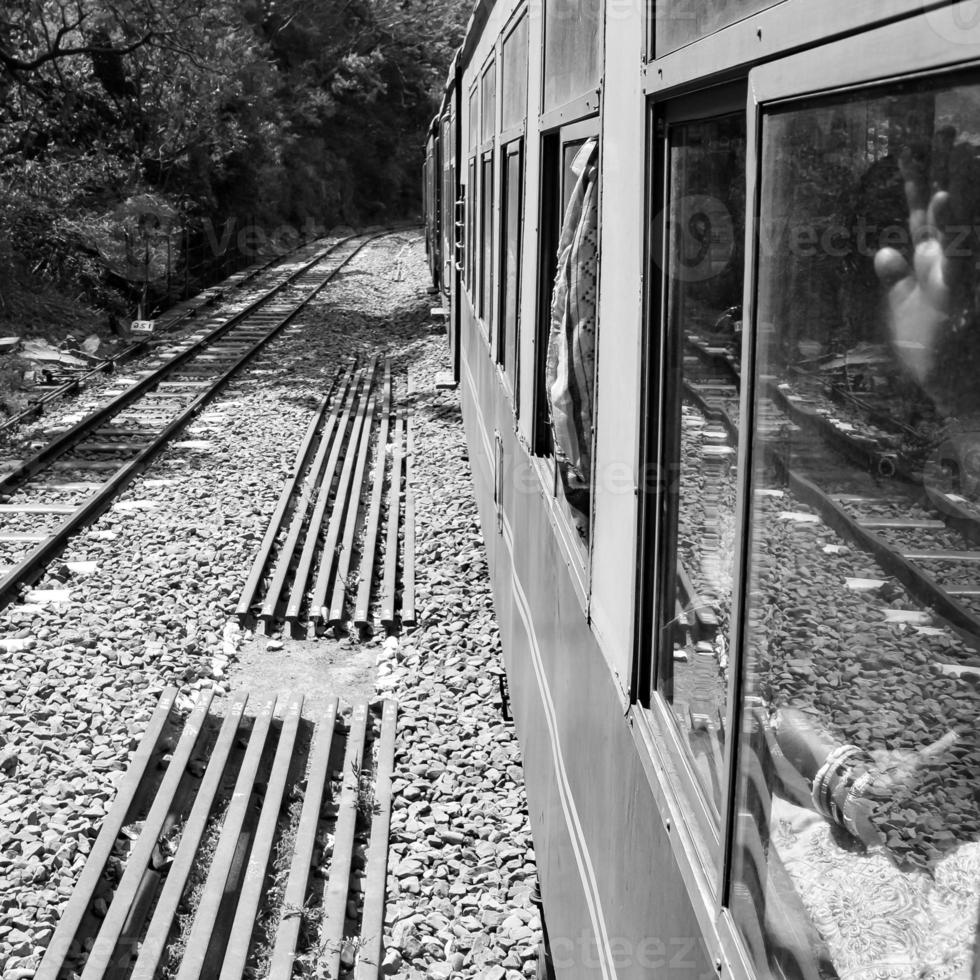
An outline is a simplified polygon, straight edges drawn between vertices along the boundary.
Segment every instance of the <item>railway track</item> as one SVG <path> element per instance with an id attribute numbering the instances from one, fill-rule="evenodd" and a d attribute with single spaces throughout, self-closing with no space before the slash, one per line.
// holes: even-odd
<path id="1" fill-rule="evenodd" d="M 384 232 L 347 238 L 324 247 L 313 245 L 269 272 L 237 299 L 236 308 L 210 316 L 197 333 L 156 351 L 156 359 L 130 378 L 120 379 L 106 401 L 24 459 L 10 463 L 0 479 L 0 608 L 8 603 L 37 578 L 75 532 L 101 514 L 112 501 L 269 342 L 287 328 L 296 316 L 364 246 Z"/>
<path id="2" fill-rule="evenodd" d="M 843 420 L 818 395 L 799 393 L 789 381 L 762 380 L 758 425 L 767 436 L 766 458 L 799 502 L 809 507 L 847 543 L 872 556 L 883 573 L 883 579 L 868 579 L 863 587 L 886 589 L 888 577 L 899 581 L 927 610 L 894 611 L 894 619 L 927 628 L 946 622 L 969 646 L 980 651 L 980 515 L 963 496 L 929 485 L 922 468 L 913 466 L 897 449 L 898 434 L 883 431 L 878 421 L 863 423 L 856 410 Z M 729 447 L 737 447 L 737 408 L 738 388 L 729 353 L 697 340 L 686 345 L 690 360 L 699 362 L 696 376 L 684 382 L 685 395 L 709 421 L 719 426 Z M 781 433 L 792 439 L 792 451 L 780 447 Z M 798 433 L 812 437 L 804 443 Z"/>
<path id="3" fill-rule="evenodd" d="M 152 337 L 143 337 L 132 342 L 113 355 L 82 368 L 60 367 L 57 375 L 50 384 L 38 386 L 43 392 L 30 400 L 26 408 L 0 423 L 0 438 L 9 437 L 19 426 L 42 416 L 48 407 L 67 397 L 80 393 L 95 378 L 113 373 L 131 361 L 145 354 L 153 345 Z M 158 318 L 158 333 L 167 333 L 224 299 L 230 289 L 243 289 L 274 265 L 283 261 L 285 256 L 275 256 L 232 275 L 216 286 L 209 287 L 172 307 L 166 314 Z"/>

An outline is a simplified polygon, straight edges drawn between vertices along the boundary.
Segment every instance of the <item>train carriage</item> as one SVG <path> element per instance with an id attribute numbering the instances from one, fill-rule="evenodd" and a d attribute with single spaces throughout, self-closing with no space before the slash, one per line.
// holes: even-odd
<path id="1" fill-rule="evenodd" d="M 433 127 L 426 184 L 434 279 L 443 293 L 524 765 L 553 971 L 560 977 L 977 977 L 974 943 L 980 882 L 980 577 L 980 4 L 923 0 L 723 1 L 485 0 L 476 6 Z"/>

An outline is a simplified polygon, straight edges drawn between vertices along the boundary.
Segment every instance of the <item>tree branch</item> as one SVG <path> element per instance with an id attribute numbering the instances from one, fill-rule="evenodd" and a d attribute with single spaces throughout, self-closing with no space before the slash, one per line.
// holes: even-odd
<path id="1" fill-rule="evenodd" d="M 135 41 L 121 47 L 88 45 L 61 48 L 61 42 L 68 31 L 64 28 L 60 28 L 51 47 L 45 52 L 30 60 L 18 59 L 0 47 L 0 64 L 12 74 L 19 72 L 31 72 L 50 62 L 69 57 L 88 55 L 122 56 L 133 52 L 150 43 L 155 36 L 155 32 L 148 32 Z"/>

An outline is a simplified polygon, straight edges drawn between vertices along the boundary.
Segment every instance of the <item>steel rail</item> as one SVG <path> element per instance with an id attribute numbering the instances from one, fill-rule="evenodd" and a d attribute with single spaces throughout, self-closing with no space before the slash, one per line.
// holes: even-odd
<path id="1" fill-rule="evenodd" d="M 341 622 L 348 586 L 347 581 L 350 571 L 355 536 L 363 493 L 364 475 L 370 448 L 374 415 L 379 397 L 376 393 L 369 406 L 367 417 L 362 429 L 356 464 L 349 485 L 342 537 L 339 550 L 336 555 L 336 570 L 334 576 L 334 586 L 329 605 L 325 606 L 329 572 L 322 562 L 313 593 L 311 608 L 320 610 L 320 617 L 329 624 Z"/>
<path id="2" fill-rule="evenodd" d="M 274 843 L 276 826 L 281 812 L 284 808 L 290 765 L 299 729 L 304 696 L 296 695 L 291 701 L 283 721 L 269 778 L 265 790 L 260 814 L 248 860 L 222 965 L 219 980 L 240 980 L 246 965 L 251 937 L 265 885 L 266 872 Z"/>
<path id="3" fill-rule="evenodd" d="M 140 946 L 138 955 L 130 980 L 153 980 L 165 952 L 170 928 L 193 868 L 195 858 L 206 829 L 207 822 L 224 777 L 225 766 L 234 746 L 248 697 L 247 692 L 239 692 L 229 704 L 199 791 L 181 834 L 180 843 L 166 877 L 144 940 Z"/>
<path id="4" fill-rule="evenodd" d="M 382 730 L 376 753 L 375 784 L 373 804 L 374 814 L 370 832 L 362 914 L 361 934 L 365 939 L 360 946 L 353 980 L 374 980 L 381 975 L 381 951 L 387 866 L 388 840 L 392 801 L 392 779 L 394 767 L 395 736 L 397 717 L 397 702 L 386 698 L 382 705 Z"/>
<path id="5" fill-rule="evenodd" d="M 26 408 L 0 423 L 0 435 L 24 421 L 43 416 L 45 406 L 85 387 L 85 383 L 98 374 L 111 374 L 119 367 L 151 347 L 152 338 L 146 337 L 129 344 L 120 351 L 89 366 L 77 375 L 52 388 L 37 399 L 31 400 Z M 207 297 L 196 305 L 190 305 L 178 315 L 164 321 L 163 332 L 171 332 L 177 324 L 194 317 L 204 308 L 220 300 L 222 293 L 206 296 L 211 287 L 207 287 L 191 298 Z M 237 280 L 232 283 L 234 288 L 241 288 L 277 263 L 285 261 L 287 257 L 303 246 L 299 246 L 279 256 L 275 256 L 244 271 L 244 275 L 235 274 L 224 281 Z"/>
<path id="6" fill-rule="evenodd" d="M 62 524 L 32 551 L 14 565 L 0 581 L 0 607 L 8 603 L 20 585 L 36 573 L 62 549 L 68 537 L 102 512 L 116 495 L 132 481 L 168 444 L 206 404 L 219 394 L 244 365 L 277 336 L 363 247 L 383 232 L 364 240 L 285 316 L 219 375 L 212 385 L 204 391 L 166 425 L 157 438 L 130 460 L 125 463 Z"/>
<path id="7" fill-rule="evenodd" d="M 151 763 L 156 755 L 178 693 L 176 687 L 168 687 L 163 692 L 130 765 L 118 789 L 115 800 L 101 825 L 99 833 L 35 975 L 35 980 L 57 980 L 64 960 L 84 918 L 128 813 L 136 798 L 144 776 L 149 772 Z"/>
<path id="8" fill-rule="evenodd" d="M 50 463 L 66 453 L 91 432 L 128 405 L 135 402 L 183 364 L 192 359 L 247 317 L 344 244 L 353 239 L 347 238 L 322 251 L 238 312 L 225 319 L 203 337 L 177 353 L 159 368 L 88 415 L 13 469 L 0 476 L 0 493 L 9 493 Z"/>
<path id="9" fill-rule="evenodd" d="M 87 960 L 81 980 L 98 980 L 109 967 L 143 877 L 148 868 L 181 781 L 203 732 L 213 695 L 213 689 L 200 694 L 190 718 L 184 728 L 140 833 L 128 857 L 125 870 L 115 892 L 114 899 L 106 915 Z"/>
<path id="10" fill-rule="evenodd" d="M 414 431 L 409 418 L 406 422 L 405 500 L 405 509 L 403 541 L 402 591 L 400 619 L 403 625 L 413 625 L 416 619 L 415 600 L 415 501 L 412 477 L 414 470 Z"/>
<path id="11" fill-rule="evenodd" d="M 313 506 L 313 514 L 308 523 L 308 538 L 311 533 L 315 539 L 318 529 L 314 522 L 318 504 L 329 497 L 348 428 L 365 380 L 366 368 L 360 368 L 345 395 L 342 414 L 330 434 L 330 438 L 321 439 L 320 446 L 301 498 L 296 507 L 290 529 L 279 555 L 261 612 L 263 618 L 270 619 L 274 616 L 303 528 L 307 523 L 307 513 L 316 493 L 317 499 Z M 300 556 L 301 566 L 308 541 L 304 541 Z M 310 570 L 308 566 L 301 574 L 308 576 Z M 294 575 L 301 575 L 299 567 Z"/>
<path id="12" fill-rule="evenodd" d="M 344 761 L 343 780 L 334 832 L 330 877 L 323 895 L 323 913 L 317 947 L 325 952 L 317 966 L 317 977 L 339 978 L 348 890 L 347 883 L 352 861 L 368 713 L 366 703 L 358 703 L 353 706 Z"/>
<path id="13" fill-rule="evenodd" d="M 336 489 L 332 490 L 330 485 L 326 485 L 326 491 L 319 494 L 311 516 L 306 537 L 289 596 L 285 615 L 286 621 L 294 621 L 299 618 L 307 584 L 318 545 L 319 533 L 328 504 L 332 496 L 335 507 L 351 465 L 350 446 L 356 444 L 370 400 L 377 360 L 375 357 L 367 367 L 364 384 L 357 399 L 353 423 L 347 442 L 348 450 L 345 454 L 344 462 Z M 329 477 L 332 481 L 342 446 L 342 439 L 338 439 L 331 453 Z M 329 550 L 325 544 L 321 550 L 321 562 L 333 563 L 332 549 L 336 544 L 336 534 Z"/>
<path id="14" fill-rule="evenodd" d="M 343 395 L 343 402 L 335 407 L 328 424 L 328 428 L 321 439 L 315 459 L 306 478 L 301 496 L 295 507 L 290 527 L 279 553 L 260 614 L 263 619 L 272 619 L 275 614 L 303 528 L 307 521 L 307 515 L 314 496 L 319 493 L 329 497 L 338 461 L 351 416 L 357 403 L 358 392 L 364 380 L 365 368 L 357 371 Z"/>
<path id="15" fill-rule="evenodd" d="M 355 602 L 354 621 L 355 626 L 364 627 L 368 625 L 368 616 L 371 588 L 374 576 L 375 558 L 383 493 L 384 478 L 387 466 L 389 428 L 390 428 L 393 397 L 390 358 L 386 358 L 385 365 L 383 411 L 377 446 L 372 494 L 369 506 L 361 555 L 358 589 Z"/>
<path id="16" fill-rule="evenodd" d="M 330 424 L 326 415 L 332 405 L 335 409 L 338 392 L 345 392 L 353 370 L 353 364 L 348 368 L 346 382 L 340 370 L 335 374 L 328 390 L 317 407 L 298 451 L 291 471 L 282 489 L 280 497 L 243 588 L 235 613 L 241 619 L 247 616 L 274 546 L 275 540 L 281 531 L 292 496 L 302 474 L 306 471 L 313 448 L 319 435 L 325 438 Z"/>
<path id="17" fill-rule="evenodd" d="M 328 702 L 324 716 L 318 724 L 310 755 L 310 763 L 300 820 L 296 831 L 293 857 L 283 895 L 283 908 L 288 909 L 300 909 L 304 907 L 315 847 L 318 825 L 328 784 L 329 760 L 334 738 L 339 700 L 334 696 Z M 302 919 L 299 914 L 283 914 L 280 918 L 269 963 L 268 974 L 269 980 L 289 980 L 292 974 Z M 149 977 L 133 980 L 153 980 Z"/>
<path id="18" fill-rule="evenodd" d="M 43 394 L 40 398 L 30 401 L 26 408 L 0 423 L 0 434 L 23 422 L 43 415 L 45 406 L 53 401 L 62 399 L 74 391 L 84 388 L 85 382 L 98 374 L 112 374 L 116 368 L 130 359 L 137 357 L 141 350 L 149 349 L 149 341 L 145 339 L 133 343 L 111 357 L 98 362 L 77 376 L 65 381 Z"/>
<path id="19" fill-rule="evenodd" d="M 355 471 L 363 472 L 362 460 L 366 459 L 366 448 L 369 442 L 376 401 L 373 389 L 376 367 L 376 358 L 372 363 L 372 370 L 366 390 L 367 400 L 362 403 L 348 442 L 344 463 L 332 501 L 326 532 L 320 554 L 320 562 L 310 595 L 310 619 L 323 614 L 322 607 L 326 601 L 326 594 L 331 574 L 335 568 L 339 568 L 340 550 L 342 546 L 341 536 L 351 505 L 358 506 L 353 484 Z M 316 528 L 321 529 L 323 514 L 322 510 L 319 519 L 314 522 Z M 315 543 L 316 535 L 311 534 L 311 538 Z"/>
<path id="20" fill-rule="evenodd" d="M 923 480 L 903 463 L 896 450 L 889 448 L 883 450 L 876 437 L 844 432 L 832 423 L 829 419 L 801 403 L 809 400 L 802 396 L 792 396 L 781 390 L 777 384 L 770 382 L 765 385 L 765 394 L 790 420 L 820 437 L 824 443 L 874 473 L 883 465 L 883 460 L 890 461 L 891 477 L 897 477 L 912 485 L 921 487 Z"/>
<path id="21" fill-rule="evenodd" d="M 248 747 L 237 778 L 229 807 L 222 825 L 222 832 L 213 856 L 194 920 L 187 939 L 177 980 L 196 980 L 201 976 L 224 895 L 233 871 L 241 836 L 250 807 L 269 730 L 271 726 L 277 698 L 273 697 L 263 708 L 256 719 L 248 740 Z"/>
<path id="22" fill-rule="evenodd" d="M 310 744 L 300 737 L 304 699 L 301 693 L 266 700 L 257 717 L 245 718 L 246 691 L 229 700 L 223 719 L 207 710 L 212 693 L 201 693 L 186 720 L 175 716 L 175 689 L 165 692 L 133 759 L 36 976 L 44 980 L 80 974 L 92 980 L 149 980 L 163 970 L 181 980 L 240 979 L 251 956 L 269 953 L 269 980 L 288 980 L 300 954 L 317 961 L 317 976 L 324 977 L 328 960 L 336 965 L 343 951 L 354 951 L 362 965 L 378 956 L 382 931 L 397 715 L 395 702 L 385 702 L 380 710 L 355 703 L 349 725 L 340 722 L 338 698 L 330 697 L 313 721 Z M 123 835 L 136 840 L 122 860 L 121 880 L 105 894 L 106 872 Z M 281 897 L 264 891 L 272 854 L 290 871 Z M 358 827 L 368 838 L 366 877 L 360 884 L 351 874 Z M 302 929 L 310 897 L 321 899 L 322 942 Z M 263 913 L 280 915 L 275 936 L 255 933 Z M 287 797 L 302 802 L 297 827 L 283 817 Z M 341 786 L 331 785 L 331 757 L 344 758 Z M 164 841 L 177 829 L 181 836 L 172 860 Z M 100 892 L 109 903 L 103 916 L 92 905 Z M 326 830 L 334 839 L 321 854 L 316 845 Z M 176 741 L 171 759 L 162 755 Z"/>
<path id="23" fill-rule="evenodd" d="M 398 547 L 398 535 L 400 511 L 404 422 L 396 417 L 393 441 L 394 449 L 388 505 L 385 562 L 380 601 L 381 611 L 380 620 L 383 626 L 393 626 L 395 619 L 394 612 Z"/>
<path id="24" fill-rule="evenodd" d="M 789 467 L 779 453 L 772 449 L 767 449 L 767 454 L 786 479 L 790 489 L 798 499 L 815 509 L 824 523 L 840 535 L 872 555 L 883 570 L 900 581 L 918 601 L 931 608 L 957 630 L 973 646 L 980 647 L 980 618 L 963 605 L 931 576 L 922 571 L 900 551 L 893 547 L 872 530 L 867 529 L 808 478 Z"/>

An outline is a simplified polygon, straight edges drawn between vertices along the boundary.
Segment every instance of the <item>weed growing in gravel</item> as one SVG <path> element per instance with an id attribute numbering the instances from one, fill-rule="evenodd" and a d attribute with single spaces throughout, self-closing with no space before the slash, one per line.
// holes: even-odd
<path id="1" fill-rule="evenodd" d="M 293 799 L 289 805 L 282 830 L 276 843 L 273 858 L 267 875 L 268 883 L 256 923 L 254 937 L 256 946 L 246 974 L 259 978 L 267 976 L 276 935 L 281 920 L 289 915 L 304 914 L 304 909 L 283 902 L 302 809 L 302 799 Z"/>
<path id="2" fill-rule="evenodd" d="M 194 864 L 186 891 L 177 912 L 177 929 L 164 955 L 164 964 L 159 974 L 160 980 L 174 980 L 179 970 L 186 943 L 195 914 L 201 900 L 210 868 L 230 801 L 226 799 L 220 801 L 212 813 L 198 850 L 201 860 Z"/>

